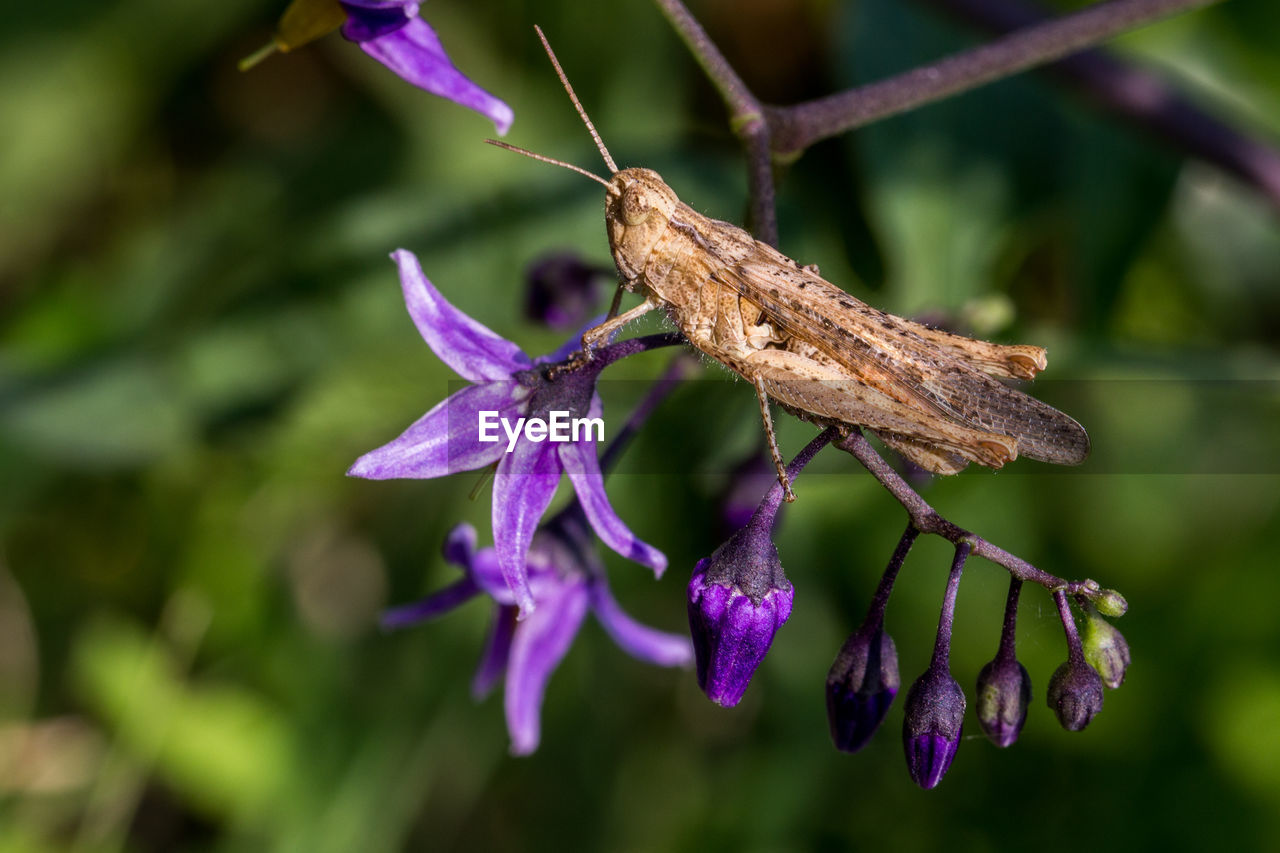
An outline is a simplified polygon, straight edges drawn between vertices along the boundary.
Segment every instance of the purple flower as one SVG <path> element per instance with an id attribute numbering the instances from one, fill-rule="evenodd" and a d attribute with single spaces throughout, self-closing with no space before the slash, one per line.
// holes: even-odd
<path id="1" fill-rule="evenodd" d="M 568 650 L 589 610 L 615 642 L 632 657 L 662 666 L 687 666 L 694 656 L 688 639 L 640 625 L 622 610 L 607 586 L 603 569 L 590 544 L 584 514 L 575 502 L 537 531 L 529 551 L 526 569 L 530 591 L 537 607 L 529 617 L 517 622 L 516 598 L 507 585 L 494 548 L 476 549 L 476 531 L 465 523 L 454 528 L 444 546 L 445 559 L 463 569 L 465 578 L 421 601 L 386 613 L 383 620 L 384 627 L 398 627 L 437 616 L 482 592 L 495 602 L 493 619 L 481 661 L 473 679 L 472 691 L 477 700 L 488 694 L 505 672 L 504 706 L 513 755 L 531 754 L 540 740 L 540 710 L 548 679 Z"/>
<path id="2" fill-rule="evenodd" d="M 399 0 L 341 0 L 340 4 L 348 17 L 342 28 L 343 36 L 358 44 L 369 55 L 415 86 L 481 113 L 493 121 L 499 135 L 506 133 L 513 119 L 513 112 L 509 106 L 474 83 L 453 65 L 432 28 L 418 16 L 419 3 Z"/>
<path id="3" fill-rule="evenodd" d="M 500 135 L 506 133 L 513 119 L 510 107 L 472 82 L 452 64 L 431 27 L 418 17 L 419 3 L 400 0 L 293 0 L 279 20 L 272 42 L 240 63 L 241 70 L 247 70 L 275 50 L 288 52 L 340 28 L 345 38 L 359 44 L 364 51 L 413 85 L 476 111 L 491 119 Z"/>
<path id="4" fill-rule="evenodd" d="M 663 554 L 635 537 L 614 511 L 605 492 L 591 428 L 568 441 L 507 440 L 497 428 L 497 440 L 481 441 L 480 413 L 495 412 L 510 425 L 526 417 L 548 419 L 550 412 L 569 412 L 571 417 L 599 418 L 603 407 L 594 387 L 599 370 L 592 365 L 549 378 L 543 365 L 563 360 L 578 344 L 576 337 L 554 354 L 531 360 L 519 348 L 453 307 L 429 282 L 412 252 L 398 250 L 391 256 L 398 263 L 407 309 L 427 344 L 440 359 L 472 384 L 441 402 L 391 442 L 358 458 L 347 475 L 370 479 L 431 478 L 497 464 L 494 486 L 492 525 L 498 564 L 523 618 L 532 614 L 536 602 L 527 577 L 526 556 L 539 521 L 551 502 L 563 472 L 567 472 L 588 521 L 602 541 L 623 556 L 650 567 L 660 575 L 667 563 Z"/>

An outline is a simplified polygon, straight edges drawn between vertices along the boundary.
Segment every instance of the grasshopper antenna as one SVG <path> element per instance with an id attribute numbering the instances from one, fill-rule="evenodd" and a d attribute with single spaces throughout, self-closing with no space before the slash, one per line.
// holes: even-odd
<path id="1" fill-rule="evenodd" d="M 486 143 L 541 161 L 569 169 L 585 176 L 609 188 L 609 182 L 597 175 L 570 163 L 558 160 L 500 141 L 492 139 L 485 139 Z"/>
<path id="2" fill-rule="evenodd" d="M 545 49 L 565 90 L 594 140 L 598 149 L 611 173 L 616 173 L 618 170 L 606 147 L 576 95 L 547 39 L 540 28 L 535 24 L 535 30 Z"/>

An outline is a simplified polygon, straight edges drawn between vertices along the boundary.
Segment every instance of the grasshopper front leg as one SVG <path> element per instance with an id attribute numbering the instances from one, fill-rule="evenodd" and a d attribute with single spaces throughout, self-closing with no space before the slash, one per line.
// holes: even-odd
<path id="1" fill-rule="evenodd" d="M 598 325 L 584 332 L 581 341 L 581 349 L 559 366 L 552 369 L 551 377 L 579 369 L 592 360 L 595 349 L 608 342 L 611 336 L 625 326 L 657 307 L 657 305 L 647 299 L 639 305 L 617 316 L 611 316 Z"/>
<path id="2" fill-rule="evenodd" d="M 607 342 L 611 335 L 658 306 L 647 299 L 635 307 L 617 316 L 613 317 L 586 331 L 582 337 L 582 351 L 586 360 L 590 360 L 594 349 Z"/>

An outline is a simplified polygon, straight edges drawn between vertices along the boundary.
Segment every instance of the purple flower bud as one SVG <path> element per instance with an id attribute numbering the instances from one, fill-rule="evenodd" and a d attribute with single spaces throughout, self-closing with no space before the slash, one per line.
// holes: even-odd
<path id="1" fill-rule="evenodd" d="M 785 623 L 791 612 L 795 591 L 783 571 L 771 534 L 783 496 L 782 486 L 775 482 L 745 526 L 732 535 L 708 558 L 698 561 L 688 586 L 688 611 L 699 685 L 713 702 L 728 707 L 736 705 L 768 650 L 778 629 Z M 834 428 L 828 428 L 807 444 L 786 469 L 790 479 L 794 480 L 812 458 L 838 434 Z"/>
<path id="2" fill-rule="evenodd" d="M 827 708 L 832 739 L 839 750 L 851 753 L 857 752 L 868 742 L 882 722 L 899 689 L 900 683 L 896 647 L 889 636 L 877 625 L 871 629 L 865 626 L 849 637 L 838 654 L 828 674 L 826 685 Z"/>
<path id="3" fill-rule="evenodd" d="M 1016 621 L 1022 580 L 1011 578 L 1006 604 L 1000 642 L 995 658 L 981 670 L 977 684 L 976 712 L 985 734 L 998 746 L 1007 747 L 1016 741 L 1025 721 L 1031 697 L 1031 685 L 1028 673 L 1016 659 Z"/>
<path id="4" fill-rule="evenodd" d="M 1051 677 L 1047 694 L 1048 705 L 1055 713 L 1062 727 L 1069 731 L 1082 731 L 1101 709 L 1103 702 L 1103 682 L 1097 672 L 1080 657 L 1073 656 L 1059 667 Z"/>
<path id="5" fill-rule="evenodd" d="M 698 684 L 712 701 L 727 708 L 740 701 L 752 676 L 771 645 L 776 632 L 786 621 L 792 609 L 794 589 L 783 573 L 776 549 L 768 535 L 768 523 L 761 525 L 749 524 L 719 547 L 711 557 L 698 561 L 688 588 L 688 612 L 696 659 Z"/>
<path id="6" fill-rule="evenodd" d="M 1082 638 L 1083 653 L 1086 661 L 1099 675 L 1106 686 L 1113 689 L 1118 688 L 1123 682 L 1127 668 L 1131 660 L 1129 646 L 1121 633 L 1101 616 L 1094 607 L 1085 602 L 1081 605 L 1086 617 Z"/>
<path id="7" fill-rule="evenodd" d="M 579 327 L 588 319 L 598 300 L 599 283 L 605 271 L 600 267 L 585 263 L 575 254 L 566 252 L 546 255 L 527 267 L 524 314 L 526 318 L 559 330 Z"/>
<path id="8" fill-rule="evenodd" d="M 1011 655 L 998 654 L 996 658 L 984 666 L 978 677 L 975 709 L 981 727 L 990 740 L 1000 747 L 1008 747 L 1016 741 L 1025 722 L 1031 697 L 1031 682 L 1026 669 Z"/>
<path id="9" fill-rule="evenodd" d="M 950 767 L 959 746 L 966 700 L 961 687 L 946 669 L 936 663 L 910 687 L 906 701 L 903 739 L 909 773 L 914 781 L 923 789 L 932 789 L 939 783 Z"/>

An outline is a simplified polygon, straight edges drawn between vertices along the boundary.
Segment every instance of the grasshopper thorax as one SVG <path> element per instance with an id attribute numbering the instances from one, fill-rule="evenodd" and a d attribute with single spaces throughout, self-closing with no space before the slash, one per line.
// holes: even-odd
<path id="1" fill-rule="evenodd" d="M 612 254 L 628 289 L 633 290 L 637 287 L 651 251 L 666 229 L 670 219 L 680 202 L 673 191 L 653 169 L 630 168 L 615 172 L 608 184 L 606 198 L 606 221 Z"/>

